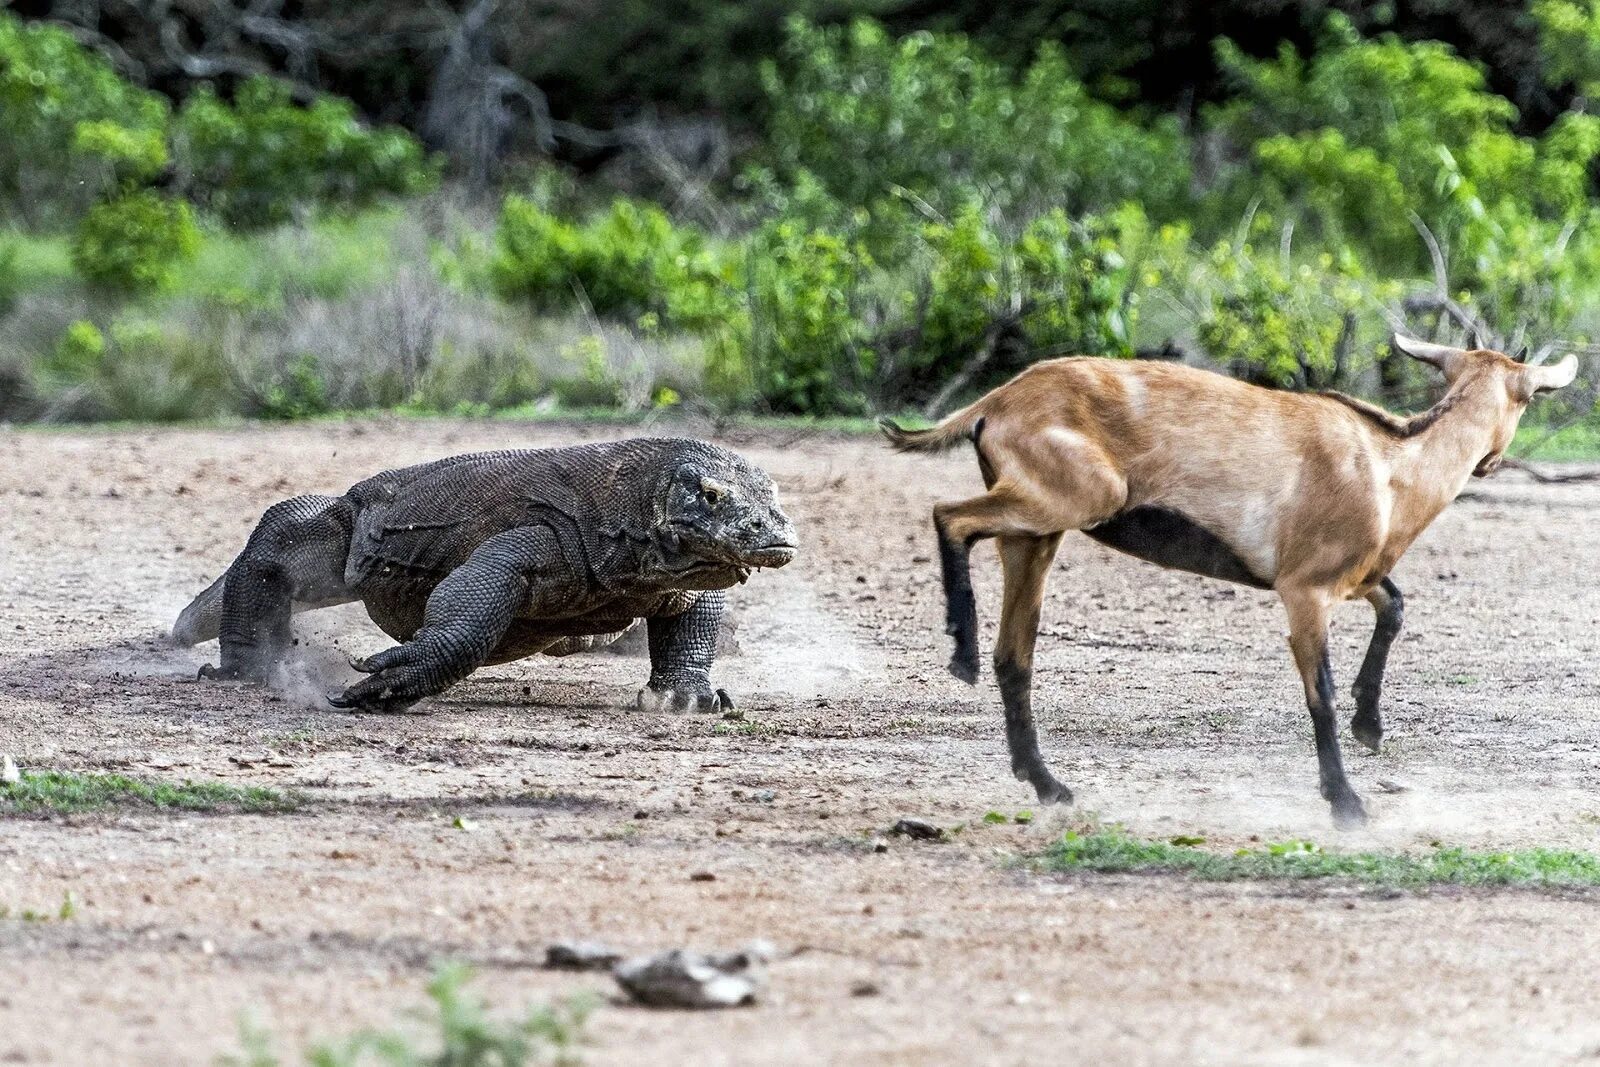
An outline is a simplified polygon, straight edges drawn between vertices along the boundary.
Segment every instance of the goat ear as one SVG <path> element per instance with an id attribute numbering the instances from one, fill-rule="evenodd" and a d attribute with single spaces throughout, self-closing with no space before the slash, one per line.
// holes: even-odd
<path id="1" fill-rule="evenodd" d="M 1552 391 L 1565 387 L 1574 381 L 1580 364 L 1575 354 L 1569 354 L 1557 364 L 1527 366 L 1520 371 L 1517 392 L 1525 400 L 1539 393 Z"/>
<path id="2" fill-rule="evenodd" d="M 1459 349 L 1423 341 L 1397 333 L 1392 336 L 1392 344 L 1398 350 L 1413 358 L 1436 367 L 1449 379 L 1461 365 L 1461 358 L 1465 353 Z"/>

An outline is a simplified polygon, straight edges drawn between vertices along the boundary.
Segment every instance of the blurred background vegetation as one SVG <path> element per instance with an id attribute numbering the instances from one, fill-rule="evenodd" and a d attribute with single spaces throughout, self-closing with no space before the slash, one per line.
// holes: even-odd
<path id="1" fill-rule="evenodd" d="M 1323 0 L 795 0 L 438 1 L 410 6 L 353 0 L 42 0 L 0 4 L 0 420 L 295 418 L 368 408 L 467 413 L 669 408 L 847 418 L 882 411 L 940 412 L 1036 359 L 1067 353 L 1188 360 L 1275 387 L 1349 389 L 1403 409 L 1426 405 L 1438 385 L 1386 351 L 1390 330 L 1547 358 L 1567 348 L 1585 354 L 1581 384 L 1544 408 L 1525 445 L 1546 456 L 1597 451 L 1600 311 L 1600 2 L 1581 0 L 1357 3 Z"/>

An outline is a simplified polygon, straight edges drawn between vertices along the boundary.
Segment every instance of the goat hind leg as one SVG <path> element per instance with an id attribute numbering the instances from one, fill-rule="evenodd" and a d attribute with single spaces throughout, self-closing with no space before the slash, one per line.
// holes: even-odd
<path id="1" fill-rule="evenodd" d="M 1291 649 L 1303 683 L 1314 732 L 1321 794 L 1330 804 L 1335 823 L 1341 830 L 1363 825 L 1367 818 L 1363 802 L 1350 784 L 1343 767 L 1335 718 L 1335 690 L 1327 651 L 1328 599 L 1316 591 L 1280 591 L 1289 616 Z"/>
<path id="2" fill-rule="evenodd" d="M 1047 572 L 1061 540 L 1061 533 L 1041 536 L 1007 535 L 999 538 L 999 549 L 1004 571 L 1004 600 L 999 634 L 994 653 L 994 667 L 1005 710 L 1008 747 L 1015 776 L 1033 785 L 1041 803 L 1072 802 L 1072 791 L 1053 776 L 1040 751 L 1031 702 L 1033 661 Z"/>
<path id="3" fill-rule="evenodd" d="M 1352 736 L 1373 752 L 1379 752 L 1384 731 L 1379 706 L 1385 668 L 1391 645 L 1400 631 L 1403 619 L 1403 597 L 1401 591 L 1390 578 L 1386 577 L 1366 596 L 1375 609 L 1376 618 L 1374 632 L 1352 689 L 1357 707 L 1350 724 Z"/>

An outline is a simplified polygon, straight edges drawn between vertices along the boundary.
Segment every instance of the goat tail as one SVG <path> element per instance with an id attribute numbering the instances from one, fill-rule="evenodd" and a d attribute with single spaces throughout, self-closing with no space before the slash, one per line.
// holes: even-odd
<path id="1" fill-rule="evenodd" d="M 927 453 L 945 451 L 967 441 L 975 442 L 982 430 L 983 418 L 980 402 L 952 414 L 931 428 L 916 430 L 906 430 L 887 417 L 878 419 L 879 429 L 897 451 Z"/>
<path id="2" fill-rule="evenodd" d="M 171 632 L 171 641 L 182 646 L 190 646 L 219 637 L 226 573 L 198 595 L 180 614 Z"/>

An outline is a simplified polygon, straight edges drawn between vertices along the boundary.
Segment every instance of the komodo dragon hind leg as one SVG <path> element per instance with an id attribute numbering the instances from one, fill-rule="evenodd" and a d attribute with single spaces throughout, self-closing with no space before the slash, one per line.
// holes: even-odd
<path id="1" fill-rule="evenodd" d="M 710 712 L 733 709 L 733 700 L 725 690 L 713 688 L 710 678 L 726 597 L 725 591 L 703 592 L 686 611 L 674 616 L 653 617 L 648 620 L 649 647 L 652 669 L 647 685 L 638 695 L 638 708 L 647 711 L 659 710 Z"/>
<path id="2" fill-rule="evenodd" d="M 354 525 L 354 508 L 344 497 L 302 496 L 278 503 L 266 511 L 243 549 L 225 575 L 220 623 L 221 666 L 201 668 L 201 677 L 262 681 L 287 655 L 291 644 L 290 617 L 296 601 L 326 606 L 355 599 L 344 585 L 344 570 Z"/>

